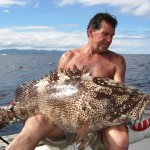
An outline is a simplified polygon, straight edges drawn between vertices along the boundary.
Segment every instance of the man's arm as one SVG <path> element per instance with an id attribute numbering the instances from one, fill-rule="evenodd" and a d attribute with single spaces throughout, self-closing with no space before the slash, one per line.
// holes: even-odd
<path id="1" fill-rule="evenodd" d="M 119 82 L 124 83 L 125 82 L 125 78 L 126 64 L 124 57 L 120 56 L 119 56 L 117 60 L 119 61 L 116 63 L 116 70 L 114 76 L 114 80 L 118 81 Z"/>

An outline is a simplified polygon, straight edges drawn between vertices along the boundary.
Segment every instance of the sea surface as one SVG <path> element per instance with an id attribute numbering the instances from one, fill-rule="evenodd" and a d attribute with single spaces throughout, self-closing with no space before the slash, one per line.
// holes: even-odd
<path id="1" fill-rule="evenodd" d="M 30 80 L 35 80 L 37 79 L 46 73 L 48 73 L 57 69 L 58 62 L 61 55 L 59 54 L 47 54 L 41 53 L 43 54 L 12 54 L 4 55 L 0 54 L 0 104 L 1 106 L 8 105 L 13 99 L 16 88 L 21 84 Z M 125 58 L 127 67 L 126 70 L 126 83 L 132 86 L 134 86 L 140 89 L 145 92 L 149 93 L 150 91 L 150 55 L 123 55 Z M 16 125 L 10 125 L 1 130 L 0 131 L 0 136 L 5 135 L 16 133 L 20 131 L 23 125 L 23 124 L 20 123 Z"/>

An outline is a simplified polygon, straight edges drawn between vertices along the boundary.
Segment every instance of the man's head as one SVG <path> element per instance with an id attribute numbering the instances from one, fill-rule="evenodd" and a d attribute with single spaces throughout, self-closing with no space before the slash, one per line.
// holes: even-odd
<path id="1" fill-rule="evenodd" d="M 118 22 L 117 22 L 116 18 L 111 15 L 107 13 L 98 13 L 91 19 L 87 28 L 87 32 L 89 40 L 89 42 L 88 42 L 90 46 L 93 51 L 101 52 L 102 53 L 107 51 L 109 47 L 112 42 L 113 37 L 115 34 L 115 29 L 117 25 Z"/>
<path id="2" fill-rule="evenodd" d="M 90 21 L 88 25 L 87 30 L 87 32 L 89 28 L 92 28 L 93 30 L 97 30 L 101 28 L 101 22 L 104 21 L 105 21 L 115 29 L 118 23 L 118 22 L 115 17 L 108 13 L 98 13 L 94 16 L 93 17 Z"/>

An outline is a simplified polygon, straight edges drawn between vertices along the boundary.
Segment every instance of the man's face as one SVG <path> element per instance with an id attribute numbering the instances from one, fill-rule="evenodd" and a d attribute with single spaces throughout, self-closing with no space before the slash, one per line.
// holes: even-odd
<path id="1" fill-rule="evenodd" d="M 95 51 L 103 53 L 103 52 L 107 51 L 112 41 L 112 39 L 115 34 L 115 30 L 111 25 L 110 26 L 107 22 L 103 21 L 101 23 L 101 28 L 97 30 L 93 31 L 92 32 L 92 45 Z"/>

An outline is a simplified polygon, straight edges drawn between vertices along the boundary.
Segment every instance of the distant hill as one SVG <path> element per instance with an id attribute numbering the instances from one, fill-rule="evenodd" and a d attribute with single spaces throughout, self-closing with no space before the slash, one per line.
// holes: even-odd
<path id="1" fill-rule="evenodd" d="M 3 50 L 0 50 L 0 54 L 47 54 L 45 53 L 50 54 L 56 54 L 60 55 L 64 53 L 65 51 L 51 50 L 52 51 L 42 50 L 33 50 L 35 49 L 31 50 L 25 50 L 11 49 L 7 49 Z"/>

